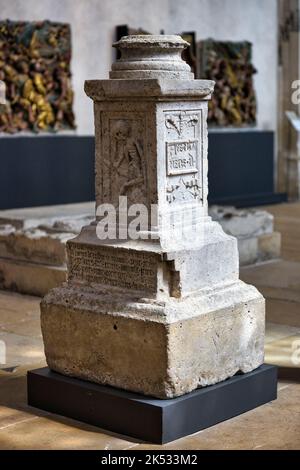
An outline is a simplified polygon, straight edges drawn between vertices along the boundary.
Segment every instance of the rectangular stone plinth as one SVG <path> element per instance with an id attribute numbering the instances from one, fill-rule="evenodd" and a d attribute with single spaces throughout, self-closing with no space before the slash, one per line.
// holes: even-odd
<path id="1" fill-rule="evenodd" d="M 78 285 L 67 286 L 52 290 L 41 303 L 41 322 L 47 363 L 51 369 L 66 375 L 83 379 L 161 398 L 168 398 L 182 395 L 202 386 L 210 385 L 224 380 L 240 371 L 246 373 L 263 364 L 264 334 L 264 300 L 256 289 L 241 282 L 231 286 L 198 296 L 180 300 L 172 299 L 165 301 L 138 297 L 124 291 L 101 288 L 97 290 Z"/>
<path id="2" fill-rule="evenodd" d="M 29 405 L 95 425 L 108 430 L 155 443 L 162 444 L 201 430 L 233 417 L 276 399 L 277 395 L 277 367 L 268 365 L 264 365 L 254 371 L 243 375 L 238 375 L 219 384 L 198 390 L 179 398 L 164 400 L 149 398 L 110 387 L 93 384 L 77 379 L 73 379 L 51 371 L 47 368 L 40 369 L 28 372 L 28 401 Z"/>

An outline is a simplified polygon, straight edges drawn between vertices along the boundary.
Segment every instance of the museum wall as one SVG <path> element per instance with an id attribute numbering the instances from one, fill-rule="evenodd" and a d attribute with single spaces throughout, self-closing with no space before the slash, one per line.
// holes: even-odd
<path id="1" fill-rule="evenodd" d="M 111 44 L 114 39 L 115 25 L 126 24 L 136 28 L 141 27 L 153 33 L 159 33 L 162 28 L 167 33 L 174 33 L 191 30 L 196 31 L 198 40 L 209 38 L 240 41 L 245 39 L 253 43 L 253 63 L 258 71 L 254 78 L 258 101 L 258 129 L 275 130 L 276 124 L 277 26 L 277 9 L 275 0 L 203 0 L 188 0 L 184 2 L 173 0 L 152 0 L 148 3 L 141 0 L 42 0 L 38 2 L 34 0 L 0 0 L 1 19 L 22 20 L 39 20 L 48 19 L 53 21 L 70 22 L 72 30 L 73 59 L 72 57 L 73 85 L 75 96 L 74 107 L 78 134 L 93 135 L 93 125 L 92 104 L 83 91 L 83 83 L 85 79 L 106 77 L 114 56 Z"/>
<path id="2" fill-rule="evenodd" d="M 252 42 L 253 63 L 258 73 L 254 75 L 254 84 L 257 96 L 258 109 L 257 118 L 258 129 L 267 130 L 276 130 L 277 71 L 277 0 L 189 0 L 182 2 L 170 0 L 170 17 L 173 31 L 196 31 L 198 40 L 210 37 L 217 40 L 228 40 L 237 41 L 246 40 Z"/>

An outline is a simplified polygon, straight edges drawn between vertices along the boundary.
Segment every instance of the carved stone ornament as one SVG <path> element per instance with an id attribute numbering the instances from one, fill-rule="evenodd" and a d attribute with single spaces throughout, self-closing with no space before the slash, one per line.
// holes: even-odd
<path id="1" fill-rule="evenodd" d="M 113 64 L 110 79 L 86 81 L 85 91 L 94 102 L 96 147 L 95 182 L 97 212 L 93 223 L 83 228 L 81 234 L 68 242 L 68 282 L 50 292 L 42 301 L 41 318 L 46 357 L 50 368 L 63 374 L 161 398 L 175 397 L 224 380 L 239 372 L 248 372 L 263 364 L 265 310 L 263 297 L 256 289 L 239 280 L 237 240 L 224 233 L 221 227 L 208 216 L 207 205 L 208 184 L 207 177 L 207 104 L 212 95 L 214 83 L 207 80 L 195 80 L 188 66 L 181 58 L 182 49 L 188 44 L 178 36 L 124 36 L 115 46 L 121 51 L 121 57 Z M 119 206 L 120 197 L 126 197 L 128 205 L 141 204 L 149 210 L 156 208 L 156 215 L 143 232 L 145 239 L 100 239 L 97 231 L 102 220 L 98 212 L 104 204 L 110 204 L 122 217 L 123 213 Z"/>

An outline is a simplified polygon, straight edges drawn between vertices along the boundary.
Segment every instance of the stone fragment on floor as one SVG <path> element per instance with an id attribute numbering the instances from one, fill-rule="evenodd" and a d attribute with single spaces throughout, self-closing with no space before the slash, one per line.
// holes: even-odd
<path id="1" fill-rule="evenodd" d="M 0 288 L 7 289 L 31 295 L 43 296 L 51 289 L 57 286 L 66 279 L 66 242 L 77 235 L 85 225 L 89 224 L 93 219 L 95 202 L 59 205 L 31 208 L 4 210 L 0 211 Z M 280 257 L 281 238 L 279 233 L 273 231 L 273 216 L 266 211 L 249 209 L 239 210 L 232 207 L 211 206 L 209 210 L 211 217 L 221 224 L 225 232 L 238 238 L 239 257 L 240 265 L 242 266 Z"/>
<path id="2" fill-rule="evenodd" d="M 238 241 L 239 259 L 240 266 L 252 265 L 252 264 L 280 258 L 281 246 L 281 237 L 279 232 L 274 232 L 274 219 L 273 215 L 264 210 L 259 209 L 237 209 L 233 207 L 221 206 L 210 206 L 209 213 L 212 219 L 220 223 L 225 233 L 236 237 Z"/>
<path id="3" fill-rule="evenodd" d="M 89 224 L 92 218 L 94 203 L 75 204 L 0 211 L 0 288 L 39 296 L 43 296 L 52 288 L 62 283 L 66 278 L 66 242 L 77 235 L 83 226 Z"/>
<path id="4" fill-rule="evenodd" d="M 285 203 L 267 206 L 263 208 L 274 216 L 274 224 L 275 230 L 281 233 L 282 237 L 282 258 L 287 261 L 300 262 L 300 202 L 288 202 L 290 203 Z"/>
<path id="5" fill-rule="evenodd" d="M 245 267 L 241 269 L 241 278 L 244 282 L 254 284 L 257 288 L 264 296 L 266 300 L 266 321 L 284 325 L 289 325 L 293 327 L 300 327 L 300 263 L 281 260 L 262 264 L 261 265 Z"/>

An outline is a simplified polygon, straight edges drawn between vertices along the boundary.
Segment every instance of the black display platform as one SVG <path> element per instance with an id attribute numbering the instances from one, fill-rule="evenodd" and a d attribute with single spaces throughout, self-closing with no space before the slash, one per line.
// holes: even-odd
<path id="1" fill-rule="evenodd" d="M 161 444 L 171 441 L 196 432 L 226 420 L 276 399 L 277 395 L 277 366 L 263 365 L 254 371 L 241 375 L 237 375 L 225 381 L 215 385 L 196 390 L 178 398 L 162 400 L 124 391 L 107 386 L 103 386 L 77 379 L 67 377 L 51 371 L 47 368 L 38 369 L 28 372 L 28 404 L 32 406 L 98 426 L 111 431 L 143 440 Z"/>

